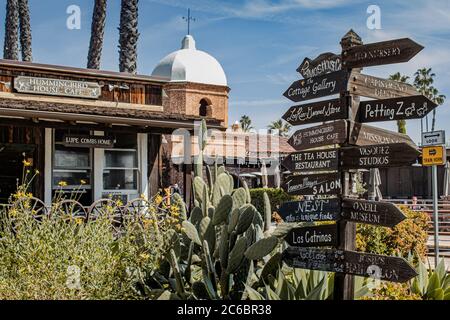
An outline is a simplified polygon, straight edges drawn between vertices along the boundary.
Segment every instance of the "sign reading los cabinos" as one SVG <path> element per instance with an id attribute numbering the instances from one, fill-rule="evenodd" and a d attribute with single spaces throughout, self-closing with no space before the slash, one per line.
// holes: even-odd
<path id="1" fill-rule="evenodd" d="M 25 93 L 45 95 L 62 96 L 73 97 L 77 98 L 98 99 L 101 94 L 101 88 L 98 83 L 79 81 L 59 79 L 42 78 L 23 76 L 19 76 L 14 79 L 14 87 L 18 92 Z"/>

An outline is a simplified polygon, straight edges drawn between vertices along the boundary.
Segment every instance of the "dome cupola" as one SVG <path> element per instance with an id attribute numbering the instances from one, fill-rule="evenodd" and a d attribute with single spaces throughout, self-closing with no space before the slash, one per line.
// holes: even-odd
<path id="1" fill-rule="evenodd" d="M 221 86 L 227 86 L 227 79 L 224 71 L 221 65 L 214 57 L 203 51 L 196 49 L 196 44 L 195 39 L 190 35 L 186 35 L 182 41 L 182 48 L 170 54 L 161 60 L 152 72 L 152 76 L 167 78 L 172 82 L 187 82 Z"/>

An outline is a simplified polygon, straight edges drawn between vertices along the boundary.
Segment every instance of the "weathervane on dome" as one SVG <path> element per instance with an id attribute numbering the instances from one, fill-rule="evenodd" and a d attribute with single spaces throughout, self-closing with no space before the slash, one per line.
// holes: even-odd
<path id="1" fill-rule="evenodd" d="M 188 28 L 188 35 L 190 35 L 190 23 L 192 22 L 196 22 L 196 18 L 193 18 L 190 13 L 190 8 L 188 8 L 188 16 L 186 17 L 182 17 L 183 20 L 187 22 Z"/>

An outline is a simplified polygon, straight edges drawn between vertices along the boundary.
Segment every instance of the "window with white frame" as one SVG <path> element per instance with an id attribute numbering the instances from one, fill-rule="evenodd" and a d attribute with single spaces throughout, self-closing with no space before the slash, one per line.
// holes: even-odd
<path id="1" fill-rule="evenodd" d="M 106 191 L 130 191 L 137 192 L 138 188 L 138 175 L 139 171 L 137 134 L 116 134 L 115 136 L 116 140 L 113 148 L 104 150 L 103 177 L 103 189 Z"/>

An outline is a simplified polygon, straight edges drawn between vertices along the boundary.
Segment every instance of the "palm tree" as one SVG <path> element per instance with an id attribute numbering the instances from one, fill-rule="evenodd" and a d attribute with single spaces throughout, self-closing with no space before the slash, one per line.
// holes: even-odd
<path id="1" fill-rule="evenodd" d="M 420 68 L 422 69 L 418 69 L 415 73 L 414 85 L 419 92 L 423 95 L 427 97 L 429 97 L 429 87 L 433 84 L 435 75 L 436 74 L 432 73 L 432 68 Z M 428 130 L 428 116 L 426 116 L 426 120 L 427 132 Z M 421 118 L 421 130 L 423 133 L 423 121 Z"/>
<path id="2" fill-rule="evenodd" d="M 104 37 L 106 16 L 107 4 L 107 0 L 95 0 L 92 20 L 91 31 L 91 36 L 89 49 L 88 58 L 87 68 L 92 69 L 100 69 L 101 61 L 101 57 L 103 45 Z"/>
<path id="3" fill-rule="evenodd" d="M 432 85 L 434 81 L 435 73 L 432 73 L 432 68 L 421 68 L 415 73 L 415 77 L 414 84 L 416 88 L 421 94 L 425 96 L 438 105 L 442 105 L 445 101 L 445 95 L 440 94 L 438 90 Z M 433 109 L 432 126 L 432 131 L 434 131 L 435 127 L 436 113 L 436 109 Z M 428 117 L 426 117 L 427 125 L 427 132 L 428 130 Z"/>
<path id="4" fill-rule="evenodd" d="M 438 89 L 437 89 L 431 85 L 428 92 L 430 100 L 432 101 L 439 106 L 440 105 L 441 105 L 445 102 L 446 96 L 442 94 L 439 93 Z M 434 131 L 435 127 L 436 113 L 436 107 L 433 111 L 432 126 L 431 131 Z"/>
<path id="5" fill-rule="evenodd" d="M 409 76 L 401 75 L 400 72 L 398 72 L 389 76 L 389 80 L 391 80 L 403 83 L 407 83 L 409 79 Z M 401 133 L 406 134 L 406 120 L 397 120 L 397 122 L 398 132 Z"/>
<path id="6" fill-rule="evenodd" d="M 137 44 L 139 36 L 138 27 L 138 4 L 139 0 L 122 0 L 121 5 L 120 24 L 119 31 L 120 35 L 119 40 L 119 58 L 120 70 L 121 72 L 136 73 L 137 69 Z"/>
<path id="7" fill-rule="evenodd" d="M 7 0 L 6 6 L 5 27 L 4 51 L 3 55 L 4 59 L 18 60 L 18 45 L 19 23 L 19 11 L 18 0 Z"/>
<path id="8" fill-rule="evenodd" d="M 274 121 L 267 127 L 271 130 L 278 130 L 278 134 L 281 136 L 287 136 L 289 133 L 290 128 L 291 130 L 291 125 L 281 119 Z"/>
<path id="9" fill-rule="evenodd" d="M 249 131 L 254 128 L 251 125 L 251 120 L 247 115 L 243 115 L 240 120 L 240 122 L 241 128 L 243 132 L 249 132 Z"/>
<path id="10" fill-rule="evenodd" d="M 32 38 L 30 22 L 30 18 L 29 5 L 28 0 L 19 0 L 19 11 L 20 33 L 20 41 L 22 57 L 22 60 L 30 62 L 32 61 Z"/>

